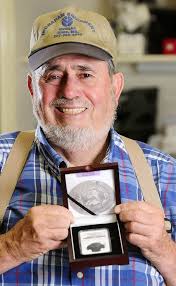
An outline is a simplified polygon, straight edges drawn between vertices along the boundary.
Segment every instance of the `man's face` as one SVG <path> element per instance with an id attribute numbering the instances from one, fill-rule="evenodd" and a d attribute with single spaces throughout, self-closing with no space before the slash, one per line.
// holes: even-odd
<path id="1" fill-rule="evenodd" d="M 117 79 L 115 76 L 110 77 L 107 63 L 96 59 L 80 55 L 63 55 L 52 60 L 45 66 L 38 69 L 36 72 L 35 80 L 33 82 L 33 99 L 35 106 L 35 112 L 42 127 L 46 126 L 50 126 L 58 128 L 69 128 L 69 130 L 93 130 L 94 134 L 103 134 L 107 136 L 108 131 L 112 124 L 113 119 L 121 89 L 122 83 L 119 83 L 118 92 L 116 85 L 118 84 Z"/>

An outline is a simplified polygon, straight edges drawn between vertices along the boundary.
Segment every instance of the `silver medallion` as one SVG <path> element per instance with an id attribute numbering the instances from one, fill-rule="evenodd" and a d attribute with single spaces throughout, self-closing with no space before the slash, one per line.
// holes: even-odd
<path id="1" fill-rule="evenodd" d="M 72 189 L 70 190 L 69 195 L 81 204 L 96 214 L 109 213 L 111 213 L 115 205 L 115 191 L 107 184 L 101 181 L 95 180 L 87 180 L 77 185 Z M 88 213 L 86 211 L 70 200 L 69 202 L 72 208 L 76 211 L 82 214 L 86 215 Z"/>

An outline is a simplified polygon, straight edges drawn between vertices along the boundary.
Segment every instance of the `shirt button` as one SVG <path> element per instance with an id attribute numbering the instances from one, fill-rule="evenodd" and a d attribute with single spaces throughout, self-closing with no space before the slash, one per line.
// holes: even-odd
<path id="1" fill-rule="evenodd" d="M 81 279 L 83 278 L 83 273 L 82 272 L 78 272 L 77 275 L 78 278 Z"/>

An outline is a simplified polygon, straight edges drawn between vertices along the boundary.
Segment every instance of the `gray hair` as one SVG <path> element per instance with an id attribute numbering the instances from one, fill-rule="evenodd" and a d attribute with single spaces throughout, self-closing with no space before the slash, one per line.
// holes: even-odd
<path id="1" fill-rule="evenodd" d="M 114 65 L 112 61 L 112 59 L 111 59 L 107 61 L 108 67 L 108 69 L 110 77 L 114 74 L 116 73 Z"/>

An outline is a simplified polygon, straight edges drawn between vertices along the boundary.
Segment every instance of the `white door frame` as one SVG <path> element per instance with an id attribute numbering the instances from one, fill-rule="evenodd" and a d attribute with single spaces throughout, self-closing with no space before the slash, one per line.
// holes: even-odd
<path id="1" fill-rule="evenodd" d="M 15 0 L 0 0 L 0 8 L 1 6 L 0 13 L 0 132 L 4 132 L 14 130 L 16 130 L 17 126 L 16 96 L 17 96 L 16 87 L 16 71 L 17 73 L 16 64 L 16 32 L 15 9 Z"/>

